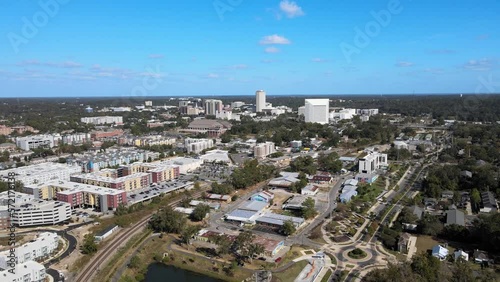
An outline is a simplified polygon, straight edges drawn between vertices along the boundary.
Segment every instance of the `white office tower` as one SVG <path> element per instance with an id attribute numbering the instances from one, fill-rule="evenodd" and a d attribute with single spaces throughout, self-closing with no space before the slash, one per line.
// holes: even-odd
<path id="1" fill-rule="evenodd" d="M 329 99 L 305 99 L 305 114 L 304 112 L 306 122 L 314 123 L 327 124 L 329 121 Z"/>
<path id="2" fill-rule="evenodd" d="M 266 95 L 265 91 L 261 90 L 257 90 L 259 91 L 256 91 L 256 112 L 262 112 L 266 107 Z"/>

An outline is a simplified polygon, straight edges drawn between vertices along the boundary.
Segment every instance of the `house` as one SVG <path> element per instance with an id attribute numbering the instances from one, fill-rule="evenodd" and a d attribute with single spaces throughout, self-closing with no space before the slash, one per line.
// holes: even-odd
<path id="1" fill-rule="evenodd" d="M 441 260 L 441 261 L 445 260 L 449 253 L 448 249 L 440 245 L 437 245 L 432 248 L 432 256 L 433 256 Z"/>
<path id="2" fill-rule="evenodd" d="M 459 210 L 455 209 L 451 209 L 447 211 L 446 212 L 446 226 L 449 225 L 456 224 L 461 226 L 465 226 L 465 216 L 463 212 Z"/>
<path id="3" fill-rule="evenodd" d="M 433 207 L 437 205 L 438 203 L 437 199 L 433 198 L 424 198 L 424 206 L 427 207 Z"/>
<path id="4" fill-rule="evenodd" d="M 266 191 L 261 191 L 251 196 L 250 199 L 252 201 L 257 201 L 269 203 L 274 199 L 274 194 L 270 192 Z"/>
<path id="5" fill-rule="evenodd" d="M 343 189 L 342 187 L 342 192 L 352 191 L 356 191 L 358 187 L 354 185 L 344 185 Z"/>
<path id="6" fill-rule="evenodd" d="M 423 214 L 423 209 L 415 205 L 415 206 L 410 207 L 409 210 L 412 213 L 416 216 L 417 220 L 419 220 L 422 218 Z M 416 231 L 418 226 L 416 223 L 404 222 L 402 223 L 404 230 L 415 231 Z"/>
<path id="7" fill-rule="evenodd" d="M 317 186 L 310 184 L 308 184 L 308 185 L 301 189 L 301 195 L 305 195 L 312 196 L 316 195 L 318 193 L 319 189 Z"/>
<path id="8" fill-rule="evenodd" d="M 349 191 L 344 192 L 339 196 L 340 202 L 345 203 L 349 202 L 352 198 L 358 195 L 357 191 L 353 190 L 349 190 Z"/>
<path id="9" fill-rule="evenodd" d="M 399 238 L 397 247 L 399 252 L 404 253 L 408 253 L 409 246 L 411 235 L 405 232 L 401 234 Z"/>
<path id="10" fill-rule="evenodd" d="M 454 257 L 455 261 L 461 260 L 466 261 L 470 260 L 469 259 L 469 254 L 461 250 L 458 250 L 454 252 Z"/>
<path id="11" fill-rule="evenodd" d="M 379 175 L 377 173 L 373 172 L 374 173 L 360 173 L 356 174 L 355 178 L 360 182 L 369 183 L 369 184 L 373 183 L 377 180 Z"/>
<path id="12" fill-rule="evenodd" d="M 493 193 L 490 191 L 486 191 L 481 193 L 481 207 L 480 212 L 483 213 L 487 213 L 494 212 L 498 211 L 498 205 Z"/>
<path id="13" fill-rule="evenodd" d="M 441 197 L 444 199 L 453 199 L 454 195 L 454 192 L 450 190 L 446 190 L 442 192 Z"/>
<path id="14" fill-rule="evenodd" d="M 463 177 L 468 178 L 472 178 L 472 172 L 465 170 L 463 171 L 461 171 L 460 175 Z"/>
<path id="15" fill-rule="evenodd" d="M 476 263 L 487 263 L 489 262 L 489 258 L 486 252 L 476 249 L 475 248 L 473 255 L 475 264 Z"/>
<path id="16" fill-rule="evenodd" d="M 298 179 L 299 173 L 287 172 L 281 172 L 280 175 L 282 176 L 272 179 L 268 184 L 269 186 L 285 188 L 289 188 L 292 184 L 300 181 L 299 177 Z"/>
<path id="17" fill-rule="evenodd" d="M 410 210 L 418 219 L 419 221 L 422 217 L 423 213 L 423 209 L 418 206 L 414 205 L 416 206 L 413 206 L 409 208 Z"/>
<path id="18" fill-rule="evenodd" d="M 333 178 L 331 174 L 326 172 L 320 172 L 313 176 L 313 177 L 311 181 L 318 184 L 330 184 L 333 182 Z"/>
<path id="19" fill-rule="evenodd" d="M 207 199 L 215 201 L 219 201 L 228 203 L 231 202 L 231 196 L 228 195 L 212 194 L 207 193 L 205 197 Z"/>

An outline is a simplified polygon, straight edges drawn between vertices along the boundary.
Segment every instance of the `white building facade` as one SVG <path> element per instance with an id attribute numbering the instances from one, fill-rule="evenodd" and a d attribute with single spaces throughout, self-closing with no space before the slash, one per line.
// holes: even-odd
<path id="1" fill-rule="evenodd" d="M 329 122 L 329 99 L 305 99 L 305 122 L 315 123 L 326 124 Z"/>
<path id="2" fill-rule="evenodd" d="M 0 180 L 6 181 L 9 173 L 15 173 L 15 177 L 16 181 L 21 181 L 24 185 L 39 184 L 53 180 L 69 180 L 71 175 L 81 172 L 81 167 L 77 165 L 71 165 L 55 163 L 42 163 L 40 164 L 32 165 L 0 171 Z"/>
<path id="3" fill-rule="evenodd" d="M 222 101 L 220 100 L 216 100 L 210 99 L 205 101 L 205 115 L 216 115 L 216 113 L 222 111 L 223 105 Z"/>
<path id="4" fill-rule="evenodd" d="M 376 152 L 372 152 L 370 153 L 364 157 L 359 159 L 359 173 L 362 173 L 371 174 L 375 172 L 382 167 L 388 165 L 387 160 L 387 154 L 384 154 Z"/>
<path id="5" fill-rule="evenodd" d="M 257 90 L 255 96 L 256 94 L 256 112 L 262 112 L 263 109 L 266 108 L 266 92 L 263 90 Z"/>
<path id="6" fill-rule="evenodd" d="M 82 117 L 81 120 L 82 123 L 99 125 L 106 124 L 123 124 L 123 117 L 121 116 L 99 116 L 97 117 Z"/>
<path id="7" fill-rule="evenodd" d="M 59 247 L 60 237 L 56 233 L 52 232 L 44 232 L 37 235 L 36 239 L 25 244 L 15 248 L 16 260 L 17 258 L 16 264 L 24 263 L 26 262 L 43 258 L 47 258 Z M 0 252 L 0 268 L 4 269 L 10 267 L 6 264 L 8 264 L 10 251 L 6 250 L 7 251 Z"/>
<path id="8" fill-rule="evenodd" d="M 185 146 L 187 150 L 187 153 L 193 153 L 198 154 L 202 152 L 203 150 L 208 149 L 214 147 L 214 143 L 212 139 L 204 139 L 186 138 L 185 141 Z"/>
<path id="9" fill-rule="evenodd" d="M 37 200 L 29 203 L 17 204 L 14 205 L 14 212 L 10 222 L 20 227 L 29 226 L 48 225 L 52 225 L 69 220 L 71 216 L 71 206 L 67 203 L 56 201 L 49 201 Z"/>
<path id="10" fill-rule="evenodd" d="M 273 142 L 264 142 L 266 143 L 261 143 L 256 145 L 254 148 L 254 156 L 257 158 L 264 158 L 271 154 L 272 154 L 276 152 L 275 145 Z"/>
<path id="11" fill-rule="evenodd" d="M 28 151 L 32 149 L 43 148 L 48 148 L 46 149 L 52 148 L 57 145 L 56 144 L 57 140 L 56 141 L 53 135 L 31 135 L 33 136 L 20 137 L 16 138 L 16 143 L 17 147 L 18 147 L 25 151 Z"/>
<path id="12" fill-rule="evenodd" d="M 30 261 L 20 264 L 16 264 L 15 268 L 11 269 L 10 267 L 4 270 L 0 270 L 0 281 L 11 282 L 41 282 L 46 280 L 46 272 L 45 267 L 41 264 L 34 261 Z"/>

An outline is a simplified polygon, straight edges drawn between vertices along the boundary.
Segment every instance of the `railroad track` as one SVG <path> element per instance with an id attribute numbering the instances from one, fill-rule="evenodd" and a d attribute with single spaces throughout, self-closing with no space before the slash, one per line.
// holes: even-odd
<path id="1" fill-rule="evenodd" d="M 138 222 L 133 226 L 125 230 L 113 238 L 113 240 L 103 249 L 92 258 L 91 263 L 85 266 L 80 275 L 76 278 L 75 282 L 84 282 L 91 281 L 92 276 L 96 272 L 97 268 L 103 264 L 109 257 L 111 257 L 118 248 L 118 246 L 125 242 L 127 238 L 130 239 L 131 237 L 130 235 L 134 233 L 143 227 L 148 223 L 152 216 L 151 215 L 146 217 Z M 167 205 L 171 207 L 177 204 L 183 200 L 179 199 Z M 193 194 L 193 197 L 199 197 L 202 192 L 197 192 Z"/>

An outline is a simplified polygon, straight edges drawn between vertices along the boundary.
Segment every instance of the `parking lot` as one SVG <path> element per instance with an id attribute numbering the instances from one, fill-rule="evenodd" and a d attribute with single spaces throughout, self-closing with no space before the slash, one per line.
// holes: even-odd
<path id="1" fill-rule="evenodd" d="M 185 188 L 189 189 L 193 187 L 193 182 L 185 180 L 176 180 L 169 181 L 160 183 L 156 185 L 153 184 L 149 187 L 135 190 L 127 193 L 127 201 L 129 205 L 145 201 L 158 196 L 161 194 L 168 193 L 181 189 Z"/>
<path id="2" fill-rule="evenodd" d="M 193 173 L 198 175 L 199 179 L 203 181 L 222 181 L 229 178 L 232 173 L 233 169 L 233 168 L 224 164 L 208 163 L 206 163 L 201 167 L 194 171 Z"/>

